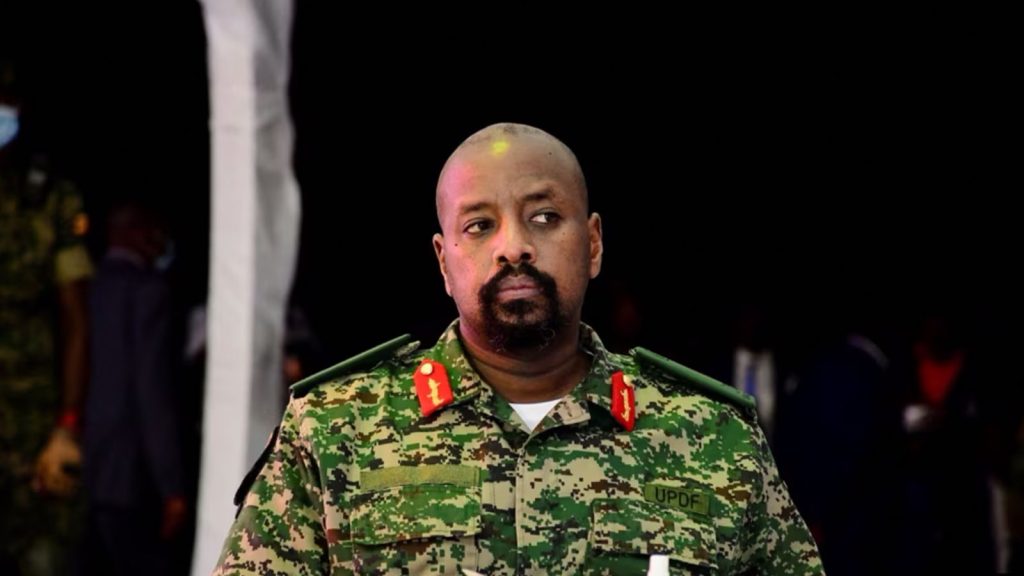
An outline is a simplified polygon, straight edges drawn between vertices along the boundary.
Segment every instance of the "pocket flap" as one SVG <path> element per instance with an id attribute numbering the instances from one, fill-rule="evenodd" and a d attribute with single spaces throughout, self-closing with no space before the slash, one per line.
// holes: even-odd
<path id="1" fill-rule="evenodd" d="M 375 545 L 413 539 L 435 537 L 458 537 L 477 534 L 480 528 L 480 488 L 450 484 L 420 484 L 398 486 L 377 490 L 359 492 L 353 498 L 350 520 L 353 541 L 358 544 Z"/>
<path id="2" fill-rule="evenodd" d="M 647 556 L 658 554 L 667 556 L 672 560 L 709 569 L 715 569 L 716 540 L 715 531 L 708 518 L 698 519 L 686 513 L 645 501 L 621 499 L 600 499 L 594 501 L 592 509 L 591 546 L 596 551 Z"/>

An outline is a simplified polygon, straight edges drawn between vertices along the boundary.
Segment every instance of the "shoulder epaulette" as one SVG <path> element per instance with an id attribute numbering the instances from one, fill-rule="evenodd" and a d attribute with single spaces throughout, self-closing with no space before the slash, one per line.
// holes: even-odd
<path id="1" fill-rule="evenodd" d="M 412 341 L 412 336 L 407 333 L 349 358 L 335 365 L 325 369 L 297 382 L 290 387 L 293 397 L 300 398 L 318 385 L 334 378 L 368 366 L 372 366 L 388 358 L 397 350 L 404 345 Z"/>
<path id="2" fill-rule="evenodd" d="M 724 399 L 744 409 L 751 410 L 757 408 L 754 398 L 740 391 L 717 380 L 641 347 L 631 349 L 631 355 L 642 364 L 652 365 L 670 375 L 676 377 L 708 394 Z"/>

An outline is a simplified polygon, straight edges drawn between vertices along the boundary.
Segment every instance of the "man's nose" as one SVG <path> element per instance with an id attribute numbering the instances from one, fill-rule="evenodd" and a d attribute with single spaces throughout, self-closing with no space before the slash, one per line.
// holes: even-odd
<path id="1" fill-rule="evenodd" d="M 495 257 L 498 264 L 503 265 L 517 265 L 523 262 L 533 262 L 536 257 L 536 250 L 529 233 L 524 226 L 517 224 L 509 224 L 504 226 L 497 238 L 498 244 L 496 248 Z"/>

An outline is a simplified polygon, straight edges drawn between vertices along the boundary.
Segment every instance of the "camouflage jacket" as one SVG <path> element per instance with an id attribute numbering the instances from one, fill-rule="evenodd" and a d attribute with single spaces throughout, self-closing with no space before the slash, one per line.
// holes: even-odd
<path id="1" fill-rule="evenodd" d="M 36 168 L 28 172 L 0 168 L 0 392 L 34 397 L 40 402 L 56 402 L 58 390 L 54 376 L 56 348 L 54 334 L 56 302 L 55 286 L 88 278 L 93 272 L 84 241 L 87 224 L 82 198 L 77 189 L 67 180 L 53 179 L 44 171 Z"/>
<path id="2" fill-rule="evenodd" d="M 588 376 L 530 433 L 512 407 L 483 382 L 462 351 L 456 321 L 433 348 L 415 352 L 415 344 L 403 347 L 368 371 L 354 372 L 293 394 L 271 452 L 247 495 L 225 544 L 216 574 L 463 574 L 465 569 L 485 574 L 646 574 L 650 555 L 668 555 L 672 574 L 822 574 L 817 548 L 781 480 L 753 411 L 721 400 L 669 374 L 658 364 L 608 352 L 590 327 L 581 327 L 583 349 L 594 358 Z"/>

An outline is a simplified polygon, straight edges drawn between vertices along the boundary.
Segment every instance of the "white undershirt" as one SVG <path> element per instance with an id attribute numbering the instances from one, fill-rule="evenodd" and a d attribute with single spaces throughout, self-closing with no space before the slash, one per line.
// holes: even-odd
<path id="1" fill-rule="evenodd" d="M 562 399 L 553 400 L 535 403 L 510 403 L 511 407 L 515 410 L 531 432 L 532 432 L 543 419 Z"/>

